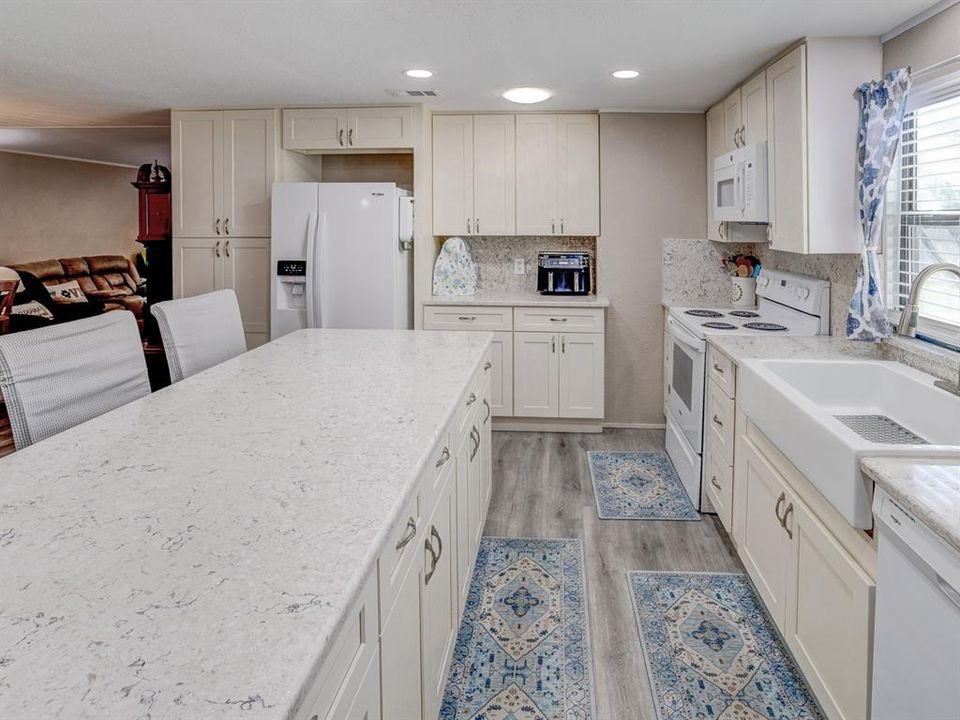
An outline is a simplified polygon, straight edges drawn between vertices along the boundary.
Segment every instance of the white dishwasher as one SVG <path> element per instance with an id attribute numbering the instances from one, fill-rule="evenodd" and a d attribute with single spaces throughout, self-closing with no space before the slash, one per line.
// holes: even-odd
<path id="1" fill-rule="evenodd" d="M 873 672 L 873 720 L 960 720 L 960 553 L 898 505 L 885 491 L 877 487 L 873 506 L 878 532 L 878 563 Z"/>

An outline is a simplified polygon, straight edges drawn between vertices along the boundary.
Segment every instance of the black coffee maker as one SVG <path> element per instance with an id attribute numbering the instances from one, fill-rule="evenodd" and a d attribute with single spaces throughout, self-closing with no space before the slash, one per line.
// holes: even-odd
<path id="1" fill-rule="evenodd" d="M 538 293 L 546 295 L 586 295 L 591 293 L 590 253 L 585 252 L 559 253 L 547 252 L 540 252 L 538 256 Z"/>

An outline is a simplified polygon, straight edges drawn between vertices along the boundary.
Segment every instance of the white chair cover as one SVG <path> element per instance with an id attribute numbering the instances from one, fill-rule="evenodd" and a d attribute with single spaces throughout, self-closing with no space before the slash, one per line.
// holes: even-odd
<path id="1" fill-rule="evenodd" d="M 0 387 L 7 405 L 15 445 L 18 450 L 149 394 L 150 388 L 143 350 L 136 321 L 132 313 L 125 311 L 112 311 L 94 317 L 23 332 L 0 336 Z"/>
<path id="2" fill-rule="evenodd" d="M 246 351 L 246 342 L 239 307 L 235 293 L 228 289 L 182 299 L 161 302 L 151 306 L 151 312 L 158 322 L 170 373 L 171 382 L 177 382 L 238 355 Z"/>

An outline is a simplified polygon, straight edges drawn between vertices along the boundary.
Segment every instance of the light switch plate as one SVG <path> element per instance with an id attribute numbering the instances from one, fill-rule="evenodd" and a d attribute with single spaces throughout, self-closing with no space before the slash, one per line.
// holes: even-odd
<path id="1" fill-rule="evenodd" d="M 514 274 L 521 275 L 525 274 L 525 263 L 524 258 L 515 258 L 513 262 L 514 270 Z"/>

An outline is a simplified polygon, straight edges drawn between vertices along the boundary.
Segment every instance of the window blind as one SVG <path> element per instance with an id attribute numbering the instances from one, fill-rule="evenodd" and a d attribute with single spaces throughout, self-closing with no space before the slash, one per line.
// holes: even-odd
<path id="1" fill-rule="evenodd" d="M 926 100 L 925 104 L 917 104 L 905 115 L 897 161 L 888 185 L 887 212 L 885 219 L 888 252 L 887 269 L 888 304 L 893 311 L 903 310 L 916 275 L 928 265 L 940 262 L 960 264 L 960 85 L 954 84 L 948 89 L 940 81 L 935 92 L 921 90 L 917 95 Z M 920 314 L 919 334 L 955 346 L 960 345 L 960 277 L 941 271 L 928 279 L 919 298 Z"/>

